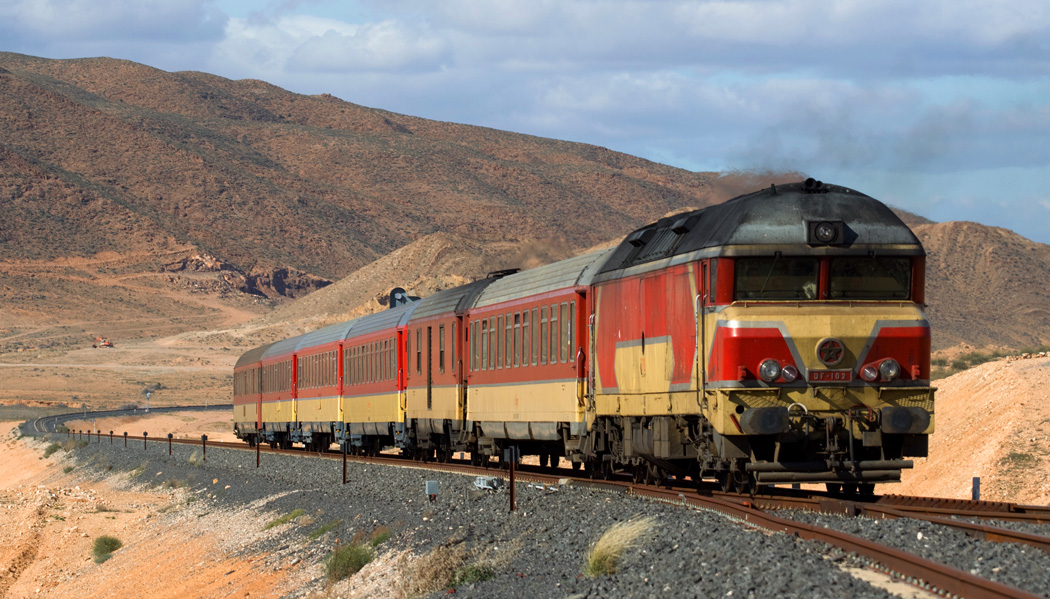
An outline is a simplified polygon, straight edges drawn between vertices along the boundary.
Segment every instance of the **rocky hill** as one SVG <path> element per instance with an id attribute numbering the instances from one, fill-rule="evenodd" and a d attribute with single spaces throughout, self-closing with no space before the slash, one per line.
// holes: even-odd
<path id="1" fill-rule="evenodd" d="M 389 288 L 400 285 L 422 295 L 473 279 L 498 268 L 534 266 L 579 253 L 669 213 L 708 205 L 773 182 L 797 180 L 798 174 L 756 175 L 693 173 L 588 145 L 417 118 L 359 106 L 328 96 L 302 96 L 259 81 L 234 81 L 196 72 L 171 73 L 113 58 L 50 60 L 0 52 L 0 292 L 0 352 L 87 344 L 96 336 L 147 339 L 182 333 L 249 344 L 381 308 Z M 973 223 L 935 223 L 899 210 L 929 251 L 928 295 L 935 347 L 999 345 L 1020 347 L 1050 342 L 1050 321 L 1044 298 L 1050 271 L 1050 246 L 1030 242 L 1010 232 Z"/>
<path id="2" fill-rule="evenodd" d="M 328 96 L 302 96 L 259 81 L 233 81 L 197 72 L 169 73 L 140 64 L 106 58 L 55 61 L 0 52 L 0 208 L 6 215 L 0 230 L 0 253 L 9 258 L 41 259 L 146 249 L 159 252 L 186 244 L 244 271 L 290 267 L 328 279 L 341 278 L 395 249 L 437 231 L 478 239 L 525 241 L 547 238 L 560 231 L 570 246 L 580 248 L 608 240 L 673 209 L 712 202 L 714 174 L 690 172 L 592 146 L 411 117 L 359 106 Z"/>

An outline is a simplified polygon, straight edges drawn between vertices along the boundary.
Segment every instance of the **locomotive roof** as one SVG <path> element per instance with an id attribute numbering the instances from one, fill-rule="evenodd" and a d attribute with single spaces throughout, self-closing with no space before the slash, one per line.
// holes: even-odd
<path id="1" fill-rule="evenodd" d="M 607 273 L 658 260 L 689 254 L 749 253 L 748 249 L 765 253 L 776 251 L 806 253 L 846 253 L 895 246 L 902 253 L 924 255 L 921 244 L 909 228 L 883 203 L 862 193 L 845 187 L 809 182 L 777 185 L 692 212 L 671 216 L 632 232 L 615 250 L 600 272 Z M 842 221 L 847 229 L 847 244 L 839 247 L 811 247 L 807 240 L 807 221 Z"/>
<path id="2" fill-rule="evenodd" d="M 613 250 L 609 249 L 593 252 L 507 276 L 497 280 L 482 292 L 474 307 L 483 307 L 527 296 L 588 284 L 602 263 L 609 257 Z"/>

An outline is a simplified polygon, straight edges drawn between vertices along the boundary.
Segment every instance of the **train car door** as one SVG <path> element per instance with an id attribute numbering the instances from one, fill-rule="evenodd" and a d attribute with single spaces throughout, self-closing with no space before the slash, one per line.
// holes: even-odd
<path id="1" fill-rule="evenodd" d="M 257 430 L 262 430 L 262 376 L 263 368 L 261 362 L 255 370 L 256 376 L 256 382 L 255 391 L 257 407 Z"/>
<path id="2" fill-rule="evenodd" d="M 428 325 L 426 333 L 426 381 L 427 389 L 426 393 L 427 401 L 427 411 L 432 410 L 432 405 L 433 367 L 433 348 L 432 327 Z"/>

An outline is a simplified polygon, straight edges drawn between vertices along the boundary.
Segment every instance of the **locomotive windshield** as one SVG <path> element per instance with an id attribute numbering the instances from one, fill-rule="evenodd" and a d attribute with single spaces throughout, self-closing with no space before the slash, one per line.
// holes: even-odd
<path id="1" fill-rule="evenodd" d="M 816 258 L 798 257 L 783 257 L 778 255 L 774 257 L 752 258 L 741 258 L 736 260 L 734 297 L 738 300 L 762 299 L 767 300 L 813 300 L 817 298 L 819 274 L 819 263 Z"/>
<path id="2" fill-rule="evenodd" d="M 820 287 L 820 259 L 805 257 L 778 257 L 740 258 L 735 261 L 735 277 L 734 300 L 817 300 Z M 909 257 L 883 257 L 850 256 L 829 258 L 828 280 L 824 282 L 828 300 L 906 300 L 910 298 L 911 264 Z"/>
<path id="3" fill-rule="evenodd" d="M 830 277 L 828 294 L 830 299 L 857 299 L 906 300 L 910 297 L 911 265 L 908 257 L 860 257 L 833 257 L 830 262 Z"/>

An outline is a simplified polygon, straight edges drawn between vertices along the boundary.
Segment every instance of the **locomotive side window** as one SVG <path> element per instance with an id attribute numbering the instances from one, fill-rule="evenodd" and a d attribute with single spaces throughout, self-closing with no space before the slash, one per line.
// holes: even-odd
<path id="1" fill-rule="evenodd" d="M 815 258 L 774 256 L 757 258 L 737 258 L 735 266 L 735 277 L 734 300 L 816 300 L 818 295 L 819 269 L 819 261 Z"/>
<path id="2" fill-rule="evenodd" d="M 910 297 L 911 267 L 910 258 L 889 256 L 879 257 L 852 256 L 832 258 L 830 263 L 829 298 L 836 299 L 903 300 Z"/>

